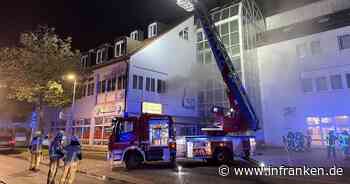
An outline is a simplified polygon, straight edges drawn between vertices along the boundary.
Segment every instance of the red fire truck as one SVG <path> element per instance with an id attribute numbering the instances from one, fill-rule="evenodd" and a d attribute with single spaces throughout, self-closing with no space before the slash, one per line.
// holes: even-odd
<path id="1" fill-rule="evenodd" d="M 109 150 L 108 156 L 112 166 L 123 165 L 128 169 L 132 169 L 137 168 L 141 163 L 152 161 L 166 161 L 171 164 L 175 164 L 176 154 L 176 147 L 174 125 L 172 117 L 164 115 L 143 114 L 139 117 L 113 118 L 113 124 L 112 135 L 110 136 L 109 145 L 108 144 Z"/>

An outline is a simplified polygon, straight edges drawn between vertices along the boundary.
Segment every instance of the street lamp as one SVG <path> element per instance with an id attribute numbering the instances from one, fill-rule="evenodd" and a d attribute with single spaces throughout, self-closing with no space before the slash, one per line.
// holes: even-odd
<path id="1" fill-rule="evenodd" d="M 69 80 L 72 81 L 74 81 L 73 92 L 73 96 L 71 109 L 71 113 L 69 117 L 69 119 L 66 129 L 68 136 L 71 136 L 72 132 L 71 131 L 72 127 L 72 123 L 74 119 L 75 107 L 76 88 L 77 86 L 77 78 L 75 74 L 69 74 L 65 77 Z"/>

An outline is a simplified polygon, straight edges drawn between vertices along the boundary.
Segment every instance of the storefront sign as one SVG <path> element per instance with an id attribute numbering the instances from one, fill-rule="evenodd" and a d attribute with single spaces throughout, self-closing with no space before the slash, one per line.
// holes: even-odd
<path id="1" fill-rule="evenodd" d="M 142 105 L 142 113 L 158 114 L 162 114 L 162 104 L 153 103 L 147 102 L 143 102 Z"/>

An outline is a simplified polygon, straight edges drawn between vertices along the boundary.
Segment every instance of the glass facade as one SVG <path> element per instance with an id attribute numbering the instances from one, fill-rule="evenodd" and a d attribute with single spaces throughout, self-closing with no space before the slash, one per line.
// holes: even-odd
<path id="1" fill-rule="evenodd" d="M 265 25 L 263 17 L 259 9 L 254 1 L 248 1 L 244 0 L 237 4 L 233 4 L 222 9 L 211 12 L 211 15 L 223 43 L 224 44 L 236 70 L 247 90 L 253 105 L 257 111 L 259 117 L 261 110 L 260 97 L 259 74 L 257 60 L 257 54 L 256 47 L 260 33 L 265 30 Z M 199 81 L 198 107 L 200 116 L 207 122 L 211 122 L 212 114 L 211 110 L 214 105 L 229 108 L 229 103 L 227 97 L 225 84 L 224 84 L 220 73 L 216 65 L 215 59 L 209 46 L 207 39 L 203 32 L 202 28 L 198 25 L 197 34 L 197 59 L 201 74 Z"/>

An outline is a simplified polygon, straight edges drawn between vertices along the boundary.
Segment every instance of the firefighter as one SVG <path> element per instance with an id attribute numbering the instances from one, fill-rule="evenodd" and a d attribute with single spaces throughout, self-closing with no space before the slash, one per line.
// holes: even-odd
<path id="1" fill-rule="evenodd" d="M 59 131 L 56 135 L 53 141 L 50 145 L 49 150 L 49 156 L 50 160 L 48 176 L 47 180 L 47 184 L 54 184 L 58 169 L 60 160 L 62 159 L 64 155 L 63 152 L 63 141 L 64 133 L 63 131 Z"/>
<path id="2" fill-rule="evenodd" d="M 348 132 L 346 131 L 344 131 L 340 134 L 339 139 L 340 146 L 344 155 L 345 160 L 346 159 L 349 159 L 349 152 L 350 136 Z"/>
<path id="3" fill-rule="evenodd" d="M 309 130 L 308 129 L 307 134 L 305 137 L 306 147 L 307 151 L 311 151 L 312 136 L 312 132 L 313 131 Z"/>
<path id="4" fill-rule="evenodd" d="M 81 148 L 79 139 L 75 136 L 72 136 L 69 146 L 68 144 L 64 149 L 64 155 L 65 153 L 64 160 L 64 169 L 60 183 L 61 184 L 72 184 L 74 180 L 75 176 L 78 166 L 78 161 L 82 159 Z"/>
<path id="5" fill-rule="evenodd" d="M 30 156 L 31 154 L 30 161 L 30 166 L 29 170 L 33 171 L 37 171 L 40 164 L 41 159 L 42 155 L 42 145 L 43 141 L 41 136 L 41 132 L 40 131 L 36 131 L 38 132 L 35 132 L 34 136 L 29 146 Z"/>
<path id="6" fill-rule="evenodd" d="M 334 130 L 330 130 L 326 138 L 327 150 L 327 155 L 328 159 L 332 159 L 330 158 L 336 159 L 336 143 L 337 139 L 338 139 L 336 134 Z"/>

